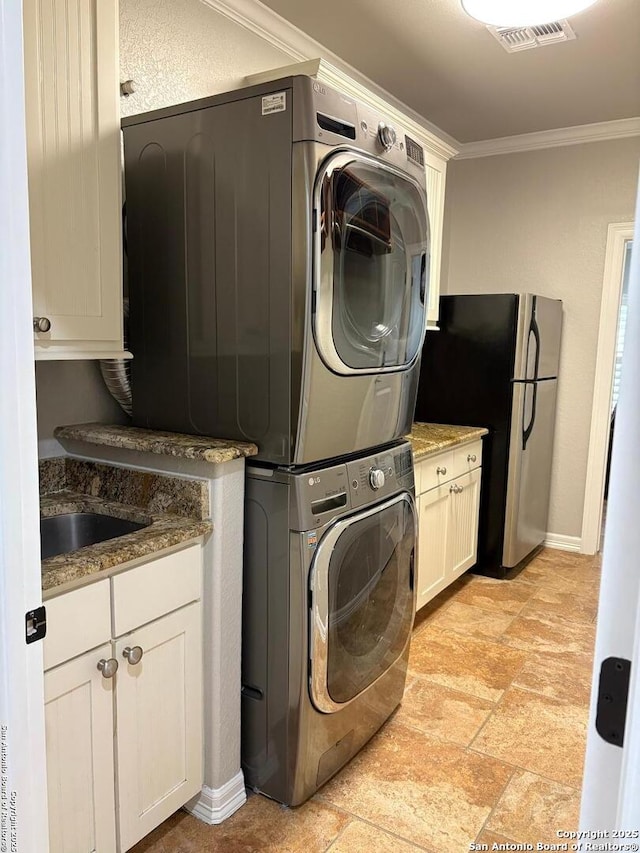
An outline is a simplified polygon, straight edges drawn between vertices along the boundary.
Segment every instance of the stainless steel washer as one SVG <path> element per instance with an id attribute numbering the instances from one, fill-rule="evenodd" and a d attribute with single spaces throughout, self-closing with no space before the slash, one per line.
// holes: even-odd
<path id="1" fill-rule="evenodd" d="M 403 693 L 415 603 L 414 570 L 416 527 L 412 457 L 409 443 L 403 443 L 335 465 L 292 471 L 250 465 L 247 476 L 243 624 L 242 759 L 247 785 L 290 806 L 302 803 L 359 751 L 399 704 Z"/>

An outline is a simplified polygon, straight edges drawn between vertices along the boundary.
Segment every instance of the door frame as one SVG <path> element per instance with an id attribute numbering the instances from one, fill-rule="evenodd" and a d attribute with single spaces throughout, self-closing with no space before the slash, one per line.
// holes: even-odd
<path id="1" fill-rule="evenodd" d="M 0 314 L 0 394 L 3 416 L 0 420 L 0 720 L 3 745 L 7 749 L 6 786 L 8 798 L 14 797 L 16 844 L 19 851 L 49 851 L 48 834 L 42 642 L 25 643 L 25 613 L 41 605 L 38 466 L 30 256 L 22 38 L 22 0 L 3 0 L 0 18 L 0 198 L 11 200 L 0 207 Z"/>
<path id="2" fill-rule="evenodd" d="M 609 439 L 611 397 L 613 384 L 617 330 L 622 287 L 626 241 L 634 237 L 634 222 L 611 223 L 608 227 L 600 315 L 591 423 L 581 538 L 581 553 L 594 554 L 598 551 L 601 532 L 605 481 Z"/>

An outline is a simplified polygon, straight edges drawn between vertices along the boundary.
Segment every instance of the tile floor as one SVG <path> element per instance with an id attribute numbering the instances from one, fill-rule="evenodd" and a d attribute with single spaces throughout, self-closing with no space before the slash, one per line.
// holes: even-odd
<path id="1" fill-rule="evenodd" d="M 293 811 L 253 794 L 245 806 L 219 827 L 209 827 L 180 811 L 135 847 L 131 853 L 384 853 L 463 853 L 473 843 L 557 843 L 556 829 L 577 829 L 590 685 L 600 567 L 600 559 L 547 550 L 540 553 L 514 580 L 502 582 L 467 574 L 419 612 L 414 630 L 406 692 L 402 705 L 369 744 L 309 802 Z"/>

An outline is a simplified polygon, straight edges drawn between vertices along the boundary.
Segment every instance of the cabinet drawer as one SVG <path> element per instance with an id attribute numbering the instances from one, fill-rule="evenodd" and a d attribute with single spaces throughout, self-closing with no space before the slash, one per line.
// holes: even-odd
<path id="1" fill-rule="evenodd" d="M 71 659 L 110 640 L 111 634 L 109 579 L 105 579 L 81 588 L 50 599 L 46 602 L 47 620 L 47 633 L 43 644 L 44 666 L 45 670 Z"/>
<path id="2" fill-rule="evenodd" d="M 482 462 L 482 440 L 478 440 L 454 449 L 453 476 L 456 477 L 461 476 L 481 466 Z"/>
<path id="3" fill-rule="evenodd" d="M 434 487 L 441 485 L 454 477 L 453 467 L 454 463 L 454 455 L 453 451 L 448 451 L 427 458 L 420 462 L 416 466 L 416 472 L 419 467 L 420 471 L 416 478 L 416 494 L 420 494 Z"/>
<path id="4" fill-rule="evenodd" d="M 112 577 L 113 611 L 113 636 L 117 637 L 200 598 L 202 581 L 201 573 L 202 563 L 201 546 L 197 545 L 160 558 Z"/>

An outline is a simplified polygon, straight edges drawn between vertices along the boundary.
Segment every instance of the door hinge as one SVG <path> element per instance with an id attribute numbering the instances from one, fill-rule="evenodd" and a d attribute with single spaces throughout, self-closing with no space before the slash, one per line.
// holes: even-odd
<path id="1" fill-rule="evenodd" d="M 602 738 L 610 744 L 622 747 L 624 740 L 631 662 L 622 658 L 609 657 L 602 662 L 600 673 L 597 705 L 596 712 L 596 729 Z"/>
<path id="2" fill-rule="evenodd" d="M 44 638 L 46 634 L 47 621 L 46 620 L 46 609 L 44 605 L 34 610 L 27 612 L 25 616 L 25 623 L 26 643 L 29 644 L 35 642 Z"/>

